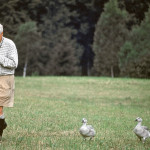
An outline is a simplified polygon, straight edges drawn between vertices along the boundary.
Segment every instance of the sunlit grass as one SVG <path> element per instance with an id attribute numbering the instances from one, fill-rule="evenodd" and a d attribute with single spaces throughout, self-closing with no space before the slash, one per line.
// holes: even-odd
<path id="1" fill-rule="evenodd" d="M 5 108 L 5 114 L 8 127 L 4 132 L 3 138 L 3 142 L 0 148 L 5 150 L 49 150 L 53 149 L 60 150 L 108 150 L 113 149 L 118 150 L 122 149 L 131 150 L 145 150 L 150 149 L 150 139 L 147 139 L 146 143 L 142 145 L 132 131 L 136 124 L 134 121 L 137 116 L 143 118 L 143 124 L 150 127 L 150 80 L 138 79 L 129 79 L 88 77 L 30 77 L 24 78 L 20 77 L 16 77 L 15 108 Z M 81 119 L 84 117 L 88 119 L 88 123 L 93 125 L 96 131 L 96 137 L 91 141 L 84 141 L 78 132 L 81 125 Z"/>

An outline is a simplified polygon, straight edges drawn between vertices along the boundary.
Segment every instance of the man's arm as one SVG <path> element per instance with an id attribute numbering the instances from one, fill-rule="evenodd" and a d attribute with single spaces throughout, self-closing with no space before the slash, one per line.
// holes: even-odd
<path id="1" fill-rule="evenodd" d="M 14 69 L 17 68 L 18 64 L 18 55 L 17 50 L 15 44 L 14 44 L 10 46 L 10 50 L 8 56 L 9 57 L 4 56 L 0 56 L 0 65 L 1 65 L 6 68 Z"/>

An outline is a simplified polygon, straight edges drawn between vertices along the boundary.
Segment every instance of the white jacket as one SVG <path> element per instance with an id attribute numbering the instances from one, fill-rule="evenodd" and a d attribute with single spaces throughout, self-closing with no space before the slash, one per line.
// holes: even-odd
<path id="1" fill-rule="evenodd" d="M 3 37 L 1 42 L 0 43 L 0 75 L 10 75 L 15 73 L 15 69 L 17 68 L 18 64 L 18 55 L 16 47 L 13 41 L 7 38 Z"/>

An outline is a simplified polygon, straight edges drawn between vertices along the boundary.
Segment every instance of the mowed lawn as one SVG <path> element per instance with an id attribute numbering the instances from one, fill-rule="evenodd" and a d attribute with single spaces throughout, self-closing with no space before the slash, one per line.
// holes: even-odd
<path id="1" fill-rule="evenodd" d="M 24 78 L 20 77 L 16 77 L 15 103 L 14 108 L 5 108 L 4 110 L 8 126 L 3 135 L 3 142 L 0 147 L 3 150 L 150 150 L 150 138 L 146 140 L 145 144 L 141 143 L 133 132 L 133 129 L 137 123 L 134 121 L 139 115 L 143 120 L 143 125 L 150 126 L 150 80 L 142 79 L 105 78 L 99 77 L 28 77 Z M 87 119 L 89 124 L 93 125 L 96 131 L 95 139 L 83 141 L 83 139 L 79 133 L 79 129 L 82 125 L 81 121 L 84 116 Z"/>

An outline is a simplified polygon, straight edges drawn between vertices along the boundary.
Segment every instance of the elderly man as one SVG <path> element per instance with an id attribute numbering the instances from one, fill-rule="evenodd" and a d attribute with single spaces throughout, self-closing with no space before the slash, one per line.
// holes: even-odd
<path id="1" fill-rule="evenodd" d="M 13 107 L 14 101 L 14 87 L 15 89 L 14 82 L 14 77 L 15 69 L 17 68 L 18 62 L 18 56 L 16 47 L 13 41 L 7 38 L 3 37 L 3 25 L 0 24 L 0 142 L 2 139 L 3 130 L 7 127 L 7 125 L 5 121 L 5 117 L 3 111 L 3 107 Z"/>

